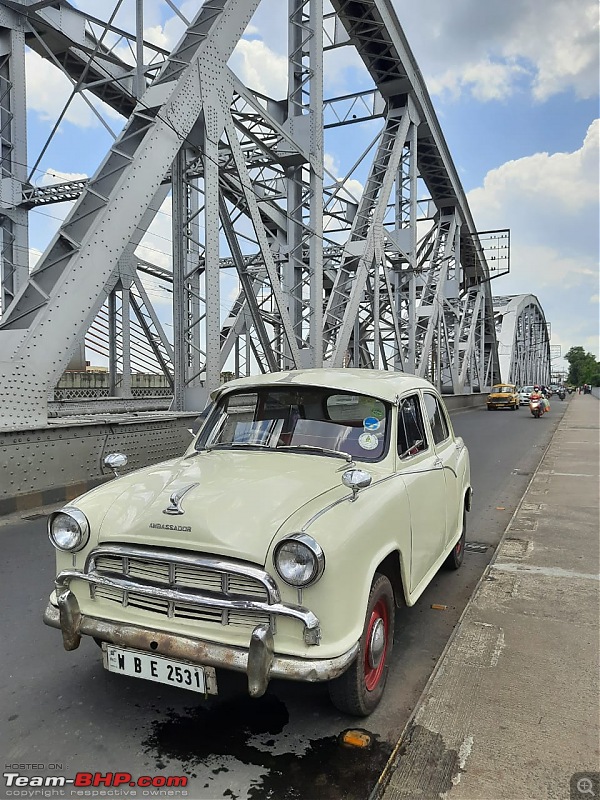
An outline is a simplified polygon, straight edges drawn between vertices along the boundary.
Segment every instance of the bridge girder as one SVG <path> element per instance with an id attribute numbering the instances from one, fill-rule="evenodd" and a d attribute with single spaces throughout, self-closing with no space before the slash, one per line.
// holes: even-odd
<path id="1" fill-rule="evenodd" d="M 468 205 L 416 63 L 388 0 L 333 0 L 334 13 L 324 16 L 322 0 L 289 0 L 287 20 L 288 86 L 284 101 L 268 98 L 240 83 L 227 62 L 261 0 L 212 0 L 203 4 L 171 54 L 156 48 L 153 66 L 140 64 L 142 19 L 138 16 L 136 34 L 128 34 L 139 62 L 125 64 L 104 41 L 127 33 L 62 3 L 28 5 L 24 0 L 0 0 L 0 30 L 26 32 L 6 54 L 14 106 L 23 100 L 26 86 L 18 68 L 25 42 L 71 78 L 77 92 L 89 92 L 126 117 L 125 125 L 93 176 L 53 193 L 33 190 L 7 149 L 3 149 L 3 168 L 13 176 L 12 200 L 3 196 L 2 219 L 40 203 L 78 197 L 74 207 L 27 279 L 4 302 L 0 324 L 0 387 L 6 428 L 46 422 L 46 397 L 98 316 L 107 316 L 111 367 L 116 370 L 115 336 L 119 338 L 121 369 L 130 363 L 128 308 L 132 307 L 161 369 L 173 379 L 176 410 L 198 408 L 228 366 L 236 373 L 332 364 L 408 370 L 432 379 L 444 392 L 484 391 L 499 375 L 489 272 Z M 167 341 L 159 319 L 131 270 L 140 264 L 134 250 L 170 189 L 173 209 L 172 253 L 173 347 Z M 356 49 L 374 86 L 353 95 L 323 98 L 324 54 L 341 46 Z M 325 168 L 325 132 L 365 121 L 380 127 L 373 141 L 358 153 L 355 166 L 343 179 Z M 225 259 L 239 288 L 223 316 Z M 24 127 L 15 113 L 9 132 L 15 142 L 24 137 Z M 9 258 L 2 258 L 3 287 L 12 275 Z M 364 191 L 354 198 L 355 175 L 363 175 Z M 121 295 L 121 316 L 116 313 L 115 292 Z"/>
<path id="2" fill-rule="evenodd" d="M 501 377 L 503 381 L 512 383 L 518 386 L 540 384 L 549 385 L 551 375 L 551 363 L 549 326 L 545 319 L 544 313 L 537 297 L 533 295 L 517 295 L 513 296 L 494 297 L 494 314 L 495 314 Z"/>

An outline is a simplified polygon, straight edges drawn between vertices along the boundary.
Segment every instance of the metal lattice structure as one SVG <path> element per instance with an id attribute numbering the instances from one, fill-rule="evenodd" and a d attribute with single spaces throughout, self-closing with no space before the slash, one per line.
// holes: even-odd
<path id="1" fill-rule="evenodd" d="M 46 423 L 46 397 L 86 338 L 107 353 L 113 386 L 130 392 L 127 376 L 141 362 L 165 373 L 173 387 L 175 411 L 199 409 L 225 369 L 238 375 L 322 365 L 401 369 L 429 378 L 447 393 L 483 391 L 500 377 L 488 264 L 425 85 L 389 0 L 330 0 L 288 0 L 279 41 L 287 42 L 287 91 L 274 99 L 244 84 L 232 67 L 232 58 L 262 0 L 205 0 L 192 20 L 171 0 L 163 3 L 184 22 L 185 32 L 171 53 L 143 40 L 144 2 L 130 0 L 136 30 L 128 31 L 117 23 L 124 0 L 102 4 L 103 20 L 82 12 L 63 0 L 0 0 L 0 103 L 2 147 L 0 391 L 4 427 Z M 25 47 L 68 76 L 75 96 L 86 98 L 103 124 L 102 107 L 122 116 L 124 125 L 92 177 L 47 187 L 33 185 L 26 167 Z M 27 214 L 32 208 L 73 199 L 77 201 L 29 276 L 27 261 Z M 172 207 L 172 269 L 166 270 L 139 257 L 138 246 L 168 196 Z M 348 50 L 362 65 L 361 91 L 340 95 L 328 90 L 339 57 Z M 148 273 L 168 286 L 173 298 L 171 339 L 144 286 Z M 330 166 L 337 147 L 344 150 L 344 169 Z M 44 145 L 33 167 L 43 164 Z"/>
<path id="2" fill-rule="evenodd" d="M 494 308 L 501 376 L 503 381 L 512 383 L 518 386 L 535 384 L 546 385 L 550 384 L 551 372 L 551 361 L 549 324 L 545 319 L 544 313 L 537 298 L 532 295 L 518 295 L 515 296 L 494 297 Z"/>

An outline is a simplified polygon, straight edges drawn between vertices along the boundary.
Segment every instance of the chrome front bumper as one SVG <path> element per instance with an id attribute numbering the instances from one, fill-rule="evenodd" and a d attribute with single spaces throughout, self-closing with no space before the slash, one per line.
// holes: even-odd
<path id="1" fill-rule="evenodd" d="M 261 697 L 266 690 L 270 677 L 311 682 L 327 681 L 336 678 L 346 670 L 357 656 L 358 643 L 340 656 L 328 659 L 309 659 L 274 655 L 274 644 L 272 631 L 265 625 L 258 625 L 252 631 L 248 647 L 234 647 L 137 626 L 113 622 L 82 614 L 76 596 L 68 588 L 57 594 L 58 607 L 50 601 L 44 615 L 44 623 L 62 631 L 64 647 L 68 650 L 77 649 L 83 634 L 112 644 L 184 660 L 201 665 L 247 673 L 249 694 L 254 697 Z"/>

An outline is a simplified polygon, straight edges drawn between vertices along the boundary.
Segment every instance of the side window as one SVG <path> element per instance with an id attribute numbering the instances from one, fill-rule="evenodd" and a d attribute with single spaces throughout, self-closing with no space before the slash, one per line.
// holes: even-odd
<path id="1" fill-rule="evenodd" d="M 446 440 L 450 434 L 444 413 L 437 398 L 433 394 L 424 393 L 424 400 L 427 414 L 430 424 L 434 441 L 437 444 Z"/>
<path id="2" fill-rule="evenodd" d="M 399 407 L 398 416 L 398 453 L 401 458 L 406 458 L 427 449 L 427 443 L 419 399 L 418 395 L 412 395 L 402 400 Z"/>

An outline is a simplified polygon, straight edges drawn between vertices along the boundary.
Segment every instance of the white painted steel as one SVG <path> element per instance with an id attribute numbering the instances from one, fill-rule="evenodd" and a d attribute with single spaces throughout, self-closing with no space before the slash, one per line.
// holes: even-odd
<path id="1" fill-rule="evenodd" d="M 502 380 L 519 386 L 536 384 L 549 385 L 551 369 L 549 324 L 545 319 L 544 313 L 537 298 L 533 295 L 494 297 L 494 309 L 498 342 L 498 348 Z"/>
<path id="2" fill-rule="evenodd" d="M 421 76 L 389 0 L 332 0 L 333 11 L 323 15 L 323 0 L 287 0 L 288 87 L 284 101 L 267 98 L 243 85 L 227 63 L 262 0 L 212 0 L 203 4 L 172 53 L 140 45 L 145 4 L 136 0 L 135 31 L 128 34 L 110 21 L 111 3 L 104 24 L 62 2 L 31 6 L 23 0 L 0 0 L 0 41 L 10 94 L 3 94 L 4 112 L 14 115 L 6 152 L 25 145 L 24 35 L 35 52 L 69 76 L 76 94 L 97 96 L 128 120 L 93 177 L 49 189 L 33 189 L 3 150 L 3 163 L 19 191 L 0 208 L 7 227 L 17 220 L 26 243 L 27 210 L 37 205 L 79 198 L 28 280 L 21 264 L 18 281 L 6 246 L 2 254 L 4 313 L 0 322 L 0 428 L 46 423 L 46 400 L 85 334 L 109 358 L 112 392 L 129 397 L 131 369 L 163 372 L 174 389 L 174 410 L 198 409 L 226 371 L 241 374 L 329 365 L 409 370 L 430 379 L 445 393 L 482 392 L 500 377 L 488 267 L 467 202 Z M 341 178 L 325 167 L 326 136 L 342 127 L 366 122 L 377 132 L 370 148 L 356 157 L 368 176 L 361 198 L 350 195 L 352 172 Z M 173 213 L 173 269 L 169 271 L 138 259 L 134 250 L 171 188 Z M 328 55 L 341 47 L 354 49 L 363 62 L 373 87 L 343 97 L 323 97 Z M 141 270 L 172 286 L 174 342 L 172 346 L 138 276 Z M 109 44 L 114 34 L 128 40 L 135 64 L 126 64 Z M 230 303 L 223 287 L 224 275 L 238 282 L 238 296 Z"/>

